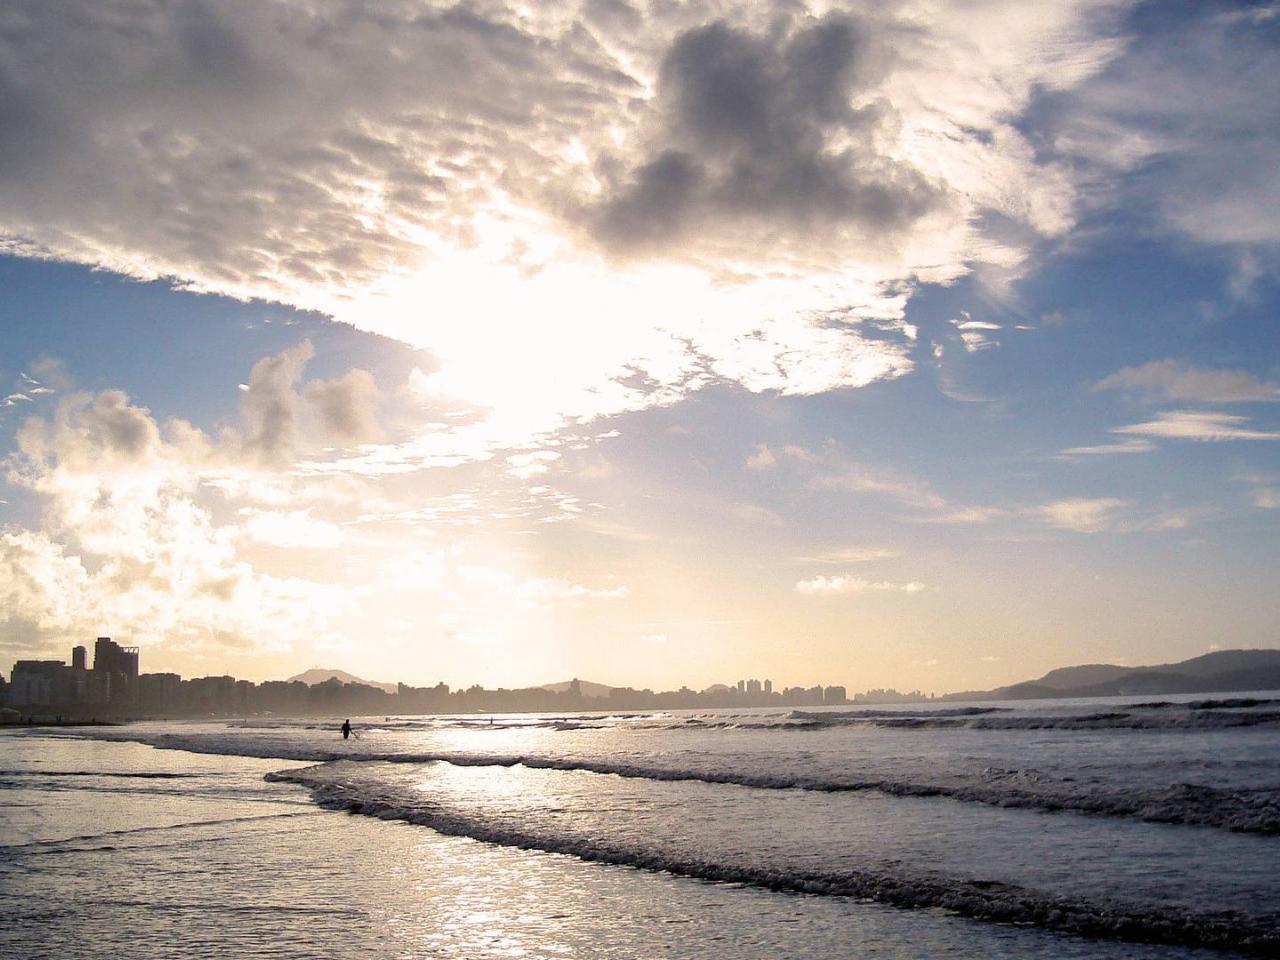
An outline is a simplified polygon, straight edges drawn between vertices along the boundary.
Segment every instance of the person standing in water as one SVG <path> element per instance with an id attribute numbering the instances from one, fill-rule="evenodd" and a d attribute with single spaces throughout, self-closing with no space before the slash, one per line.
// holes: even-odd
<path id="1" fill-rule="evenodd" d="M 349 719 L 345 719 L 341 727 L 341 732 L 344 740 L 348 739 L 351 734 L 351 725 Z"/>

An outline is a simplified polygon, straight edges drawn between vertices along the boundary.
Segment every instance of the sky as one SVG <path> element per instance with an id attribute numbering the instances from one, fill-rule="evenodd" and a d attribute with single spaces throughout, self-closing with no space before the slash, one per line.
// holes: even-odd
<path id="1" fill-rule="evenodd" d="M 1280 646 L 1280 4 L 992 1 L 988 2 L 427 2 L 423 0 L 9 0 L 0 11 L 0 634 L 0 668 L 107 635 L 142 648 L 142 670 L 277 679 L 320 664 L 381 681 L 519 686 L 576 676 L 614 685 L 697 688 L 744 678 L 947 692 L 1017 682 L 1069 663 L 1167 663 L 1222 648 Z"/>

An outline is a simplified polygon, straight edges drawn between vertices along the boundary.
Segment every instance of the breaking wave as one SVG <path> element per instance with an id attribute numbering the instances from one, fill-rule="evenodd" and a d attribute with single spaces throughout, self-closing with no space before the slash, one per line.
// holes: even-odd
<path id="1" fill-rule="evenodd" d="M 365 732 L 400 732 L 457 730 L 487 731 L 540 730 L 570 731 L 627 729 L 672 731 L 753 730 L 786 732 L 829 729 L 861 725 L 894 729 L 972 729 L 981 730 L 1218 729 L 1280 724 L 1280 700 L 1264 698 L 1224 698 L 1185 702 L 1153 701 L 1120 705 L 1111 710 L 1088 713 L 1034 713 L 1003 706 L 857 708 L 848 710 L 803 710 L 737 713 L 724 711 L 684 714 L 642 712 L 559 715 L 444 715 L 440 716 L 368 718 L 361 720 L 358 728 Z M 229 722 L 229 728 L 249 730 L 330 730 L 334 722 L 280 718 L 255 718 Z"/>
<path id="2" fill-rule="evenodd" d="M 768 790 L 791 790 L 833 793 L 875 792 L 896 797 L 933 798 L 1053 813 L 1067 813 L 1220 829 L 1243 833 L 1280 835 L 1280 787 L 1229 789 L 1189 783 L 1115 787 L 1050 776 L 1033 769 L 1012 770 L 995 767 L 931 781 L 815 775 L 730 768 L 698 769 L 614 760 L 526 753 L 408 752 L 365 750 L 335 751 L 304 744 L 294 745 L 168 734 L 142 739 L 155 747 L 204 753 L 321 763 L 340 760 L 408 764 L 443 762 L 460 767 L 525 767 L 544 770 L 582 772 L 664 782 L 699 782 Z"/>
<path id="3" fill-rule="evenodd" d="M 1238 912 L 1201 912 L 1104 900 L 1058 897 L 1010 883 L 918 873 L 896 868 L 826 871 L 745 864 L 638 847 L 604 837 L 572 835 L 520 826 L 479 816 L 467 816 L 424 800 L 414 800 L 363 785 L 327 780 L 319 766 L 267 775 L 271 780 L 298 784 L 311 789 L 314 801 L 325 808 L 430 827 L 438 832 L 504 846 L 570 855 L 583 860 L 670 873 L 709 881 L 745 884 L 784 892 L 855 897 L 902 908 L 936 908 L 981 921 L 1031 925 L 1080 936 L 1127 941 L 1224 948 L 1267 956 L 1280 956 L 1280 914 L 1249 915 Z"/>
<path id="4" fill-rule="evenodd" d="M 98 771 L 49 771 L 36 769 L 26 770 L 0 770 L 0 777 L 64 778 L 81 777 L 124 779 L 154 779 L 158 780 L 181 779 L 199 779 L 207 777 L 207 774 L 171 772 L 120 772 Z"/>
<path id="5" fill-rule="evenodd" d="M 893 714 L 887 711 L 870 715 L 859 712 L 855 714 L 803 713 L 794 711 L 793 716 L 814 726 L 831 726 L 859 723 L 894 729 L 938 729 L 957 728 L 981 730 L 1120 730 L 1125 729 L 1176 730 L 1220 729 L 1280 724 L 1280 711 L 1244 710 L 1240 708 L 1203 707 L 1190 710 L 1164 713 L 1151 709 L 1164 704 L 1138 704 L 1125 710 L 1079 714 L 990 716 L 991 711 L 970 714 L 948 715 L 942 711 L 923 714 Z"/>

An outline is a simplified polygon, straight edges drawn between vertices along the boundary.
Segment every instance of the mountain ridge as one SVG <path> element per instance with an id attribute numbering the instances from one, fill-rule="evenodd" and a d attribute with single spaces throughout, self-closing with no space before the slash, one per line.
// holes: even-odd
<path id="1" fill-rule="evenodd" d="M 1040 678 L 983 691 L 968 691 L 943 695 L 945 700 L 1001 700 L 1073 698 L 1136 695 L 1231 692 L 1280 688 L 1280 649 L 1255 648 L 1214 651 L 1180 662 L 1131 667 L 1111 664 L 1087 664 L 1053 669 Z"/>
<path id="2" fill-rule="evenodd" d="M 302 682 L 312 686 L 332 680 L 337 680 L 342 683 L 350 683 L 379 688 L 389 693 L 395 693 L 398 689 L 396 684 L 390 683 L 366 680 L 342 670 L 327 668 L 314 667 L 288 678 L 286 682 Z"/>

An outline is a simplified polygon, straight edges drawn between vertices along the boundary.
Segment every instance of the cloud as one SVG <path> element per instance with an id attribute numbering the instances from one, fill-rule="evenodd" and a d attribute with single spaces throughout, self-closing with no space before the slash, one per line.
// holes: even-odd
<path id="1" fill-rule="evenodd" d="M 309 510 L 277 511 L 245 507 L 238 510 L 240 532 L 247 540 L 288 548 L 337 549 L 347 538 L 341 527 L 331 522 L 315 519 Z"/>
<path id="2" fill-rule="evenodd" d="M 890 469 L 849 462 L 841 462 L 834 465 L 835 469 L 815 476 L 811 483 L 819 489 L 871 494 L 883 496 L 923 510 L 940 511 L 947 509 L 948 502 L 923 481 Z"/>
<path id="3" fill-rule="evenodd" d="M 1280 433 L 1256 430 L 1246 426 L 1249 422 L 1247 417 L 1207 411 L 1180 410 L 1157 413 L 1155 420 L 1113 428 L 1112 433 L 1209 442 L 1236 440 L 1269 440 L 1280 439 Z"/>
<path id="4" fill-rule="evenodd" d="M 13 254 L 69 260 L 196 290 L 288 302 L 432 351 L 429 392 L 466 402 L 484 422 L 382 453 L 383 465 L 427 457 L 476 458 L 529 443 L 572 422 L 671 403 L 716 381 L 799 396 L 861 386 L 910 373 L 913 332 L 900 321 L 918 283 L 951 281 L 980 266 L 1014 277 L 1039 243 L 1070 228 L 1079 187 L 1071 165 L 1045 158 L 1020 124 L 1037 91 L 1074 89 L 1118 54 L 1113 3 L 1028 2 L 1015 19 L 999 0 L 949 10 L 890 5 L 836 14 L 794 3 L 666 5 L 401 3 L 371 7 L 338 0 L 192 0 L 179 4 L 11 2 L 12 29 L 0 37 L 0 246 Z M 367 377 L 309 390 L 312 411 L 340 443 L 369 437 Z M 260 429 L 250 436 L 263 462 L 286 459 L 298 422 L 277 395 L 260 397 Z"/>
<path id="5" fill-rule="evenodd" d="M 1132 390 L 1145 392 L 1168 400 L 1211 403 L 1224 403 L 1262 401 L 1280 401 L 1280 384 L 1263 381 L 1244 371 L 1197 368 L 1183 362 L 1167 359 L 1124 368 L 1094 384 L 1092 390 Z"/>
<path id="6" fill-rule="evenodd" d="M 10 530 L 5 539 L 6 569 L 0 576 L 0 595 L 9 598 L 3 616 L 11 631 L 24 624 L 34 643 L 67 630 L 91 635 L 113 628 L 139 642 L 286 649 L 302 638 L 321 635 L 350 600 L 346 588 L 255 568 L 248 551 L 261 544 L 311 552 L 331 550 L 348 540 L 336 525 L 295 506 L 310 498 L 307 482 L 284 474 L 300 453 L 371 422 L 349 414 L 352 403 L 368 403 L 370 381 L 357 370 L 331 382 L 316 381 L 300 393 L 297 386 L 312 346 L 305 344 L 257 363 L 242 401 L 241 420 L 213 437 L 179 419 L 162 423 L 118 389 L 67 395 L 49 417 L 31 417 L 18 430 L 16 451 L 7 462 L 9 482 L 36 493 L 42 512 L 39 530 Z M 236 505 L 236 501 L 276 499 L 296 507 L 286 511 Z M 344 483 L 335 480 L 323 494 L 331 502 L 339 499 Z"/>
<path id="7" fill-rule="evenodd" d="M 1162 227 L 1208 244 L 1273 244 L 1280 240 L 1280 175 L 1272 161 L 1280 147 L 1280 132 L 1273 121 L 1275 103 L 1280 97 L 1280 56 L 1275 45 L 1273 25 L 1256 17 L 1223 15 L 1221 6 L 1191 5 L 1170 16 L 1143 20 L 1143 32 L 1104 70 L 1056 100 L 1046 127 L 1045 144 L 1080 165 L 1094 184 L 1089 192 L 1095 204 L 1119 204 L 1142 211 Z"/>
<path id="8" fill-rule="evenodd" d="M 730 504 L 729 513 L 733 518 L 744 523 L 773 526 L 784 526 L 784 520 L 779 514 L 772 510 L 755 504 L 745 503 Z"/>
<path id="9" fill-rule="evenodd" d="M 1263 472 L 1249 472 L 1236 476 L 1238 481 L 1247 485 L 1253 506 L 1263 509 L 1280 509 L 1280 475 Z"/>
<path id="10" fill-rule="evenodd" d="M 897 551 L 884 548 L 862 547 L 847 547 L 827 551 L 810 556 L 796 558 L 799 562 L 814 563 L 847 564 L 864 562 L 879 559 L 889 559 L 899 556 Z"/>
<path id="11" fill-rule="evenodd" d="M 460 580 L 474 588 L 479 587 L 488 592 L 499 590 L 512 598 L 518 606 L 526 608 L 553 608 L 559 606 L 575 606 L 592 601 L 622 599 L 628 595 L 629 589 L 625 586 L 599 588 L 591 587 L 559 577 L 520 577 L 502 568 L 490 566 L 465 565 L 458 568 L 457 573 Z"/>
<path id="12" fill-rule="evenodd" d="M 253 366 L 249 381 L 242 392 L 240 444 L 245 454 L 266 465 L 279 465 L 292 462 L 302 452 L 330 443 L 345 445 L 377 439 L 381 434 L 375 418 L 377 389 L 371 374 L 357 368 L 332 381 L 312 381 L 299 388 L 303 370 L 315 354 L 310 340 L 305 340 L 280 354 L 261 359 Z"/>
<path id="13" fill-rule="evenodd" d="M 846 576 L 825 576 L 821 575 L 811 579 L 798 581 L 794 588 L 796 592 L 806 595 L 825 595 L 841 593 L 855 593 L 867 591 L 913 594 L 923 591 L 926 587 L 923 583 L 916 581 L 897 583 L 886 581 L 871 581 L 861 578 Z"/>
<path id="14" fill-rule="evenodd" d="M 777 464 L 777 457 L 766 444 L 756 444 L 755 452 L 746 460 L 746 465 L 749 469 L 757 471 L 767 470 Z"/>
<path id="15" fill-rule="evenodd" d="M 1035 513 L 1044 522 L 1053 527 L 1083 533 L 1094 533 L 1106 531 L 1114 525 L 1116 512 L 1129 505 L 1129 501 L 1109 497 L 1105 498 L 1072 498 L 1054 502 L 1035 508 Z"/>
<path id="16" fill-rule="evenodd" d="M 1255 506 L 1265 509 L 1280 509 L 1280 487 L 1257 487 L 1252 494 L 1252 499 Z"/>
<path id="17" fill-rule="evenodd" d="M 1010 512 L 1004 508 L 992 506 L 964 506 L 962 507 L 948 508 L 933 517 L 926 518 L 928 522 L 953 525 L 982 524 L 1006 515 Z"/>
<path id="18" fill-rule="evenodd" d="M 1151 452 L 1155 449 L 1155 445 L 1149 441 L 1138 439 L 1098 445 L 1073 447 L 1061 450 L 1055 457 L 1059 459 L 1068 459 L 1080 456 L 1096 456 L 1120 454 L 1130 454 Z"/>
<path id="19" fill-rule="evenodd" d="M 1002 329 L 1001 325 L 985 321 L 974 321 L 967 311 L 962 311 L 960 318 L 950 320 L 956 328 L 967 352 L 971 353 L 998 346 L 999 342 L 992 337 L 991 333 Z M 940 359 L 940 353 L 934 356 Z"/>
<path id="20" fill-rule="evenodd" d="M 608 246 L 626 251 L 677 246 L 695 230 L 699 241 L 724 232 L 773 235 L 781 242 L 813 243 L 814 231 L 846 234 L 885 245 L 947 202 L 947 191 L 908 162 L 889 156 L 876 145 L 900 119 L 884 101 L 853 105 L 877 89 L 891 67 L 892 54 L 873 22 L 834 12 L 818 20 L 803 21 L 784 36 L 757 34 L 720 20 L 677 35 L 660 63 L 656 104 L 662 129 L 646 156 L 608 193 L 595 214 L 594 231 Z"/>
<path id="21" fill-rule="evenodd" d="M 817 489 L 878 496 L 898 502 L 913 511 L 912 519 L 921 522 L 949 524 L 979 524 L 1007 514 L 1005 509 L 992 506 L 955 504 L 935 491 L 926 481 L 889 468 L 852 461 L 833 447 L 819 453 L 794 445 L 787 445 L 782 452 L 787 458 L 809 465 L 814 471 L 808 483 Z"/>
<path id="22" fill-rule="evenodd" d="M 521 601 L 530 605 L 539 606 L 562 604 L 575 604 L 590 600 L 602 600 L 625 598 L 629 592 L 626 586 L 600 589 L 589 587 L 558 578 L 535 578 L 529 578 L 517 585 L 516 592 Z"/>
<path id="23" fill-rule="evenodd" d="M 371 442 L 380 438 L 381 432 L 375 418 L 375 410 L 378 392 L 372 373 L 361 369 L 353 369 L 342 377 L 329 381 L 313 381 L 307 384 L 303 395 L 311 405 L 320 426 L 322 438 L 340 443 Z"/>

